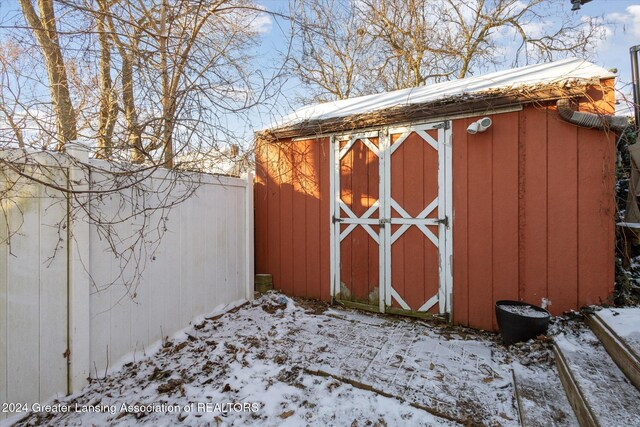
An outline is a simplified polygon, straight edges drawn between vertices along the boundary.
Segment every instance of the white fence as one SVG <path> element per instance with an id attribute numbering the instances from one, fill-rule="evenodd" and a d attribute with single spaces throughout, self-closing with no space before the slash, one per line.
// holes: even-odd
<path id="1" fill-rule="evenodd" d="M 0 402 L 27 403 L 43 402 L 78 390 L 85 385 L 89 376 L 101 376 L 119 359 L 130 352 L 142 356 L 151 345 L 187 326 L 194 317 L 211 312 L 217 307 L 253 297 L 253 227 L 252 180 L 197 174 L 181 175 L 188 180 L 174 179 L 168 171 L 157 171 L 143 184 L 152 191 L 134 195 L 135 187 L 99 196 L 80 194 L 72 197 L 44 185 L 20 179 L 0 201 L 0 316 Z M 52 165 L 37 172 L 39 179 L 59 183 L 71 179 L 76 190 L 101 188 L 100 174 L 92 173 L 90 183 L 78 168 L 49 155 L 39 161 Z M 144 204 L 156 207 L 167 201 L 167 194 L 187 195 L 192 189 L 196 192 L 171 208 L 146 210 Z M 7 179 L 0 174 L 0 195 L 15 178 Z M 110 227 L 97 223 L 96 217 L 112 219 Z M 107 167 L 106 163 L 90 160 L 94 166 Z M 4 243 L 10 233 L 16 230 L 8 245 Z M 111 231 L 118 239 L 107 238 L 106 231 Z M 116 257 L 111 245 L 124 255 Z M 145 213 L 130 217 L 133 211 Z M 9 414 L 0 413 L 0 421 Z"/>

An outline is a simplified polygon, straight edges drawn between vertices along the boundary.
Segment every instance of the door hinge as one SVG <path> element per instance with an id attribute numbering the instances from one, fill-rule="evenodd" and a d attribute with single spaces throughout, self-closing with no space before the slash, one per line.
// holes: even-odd
<path id="1" fill-rule="evenodd" d="M 435 223 L 442 224 L 447 228 L 449 227 L 449 220 L 447 216 L 443 217 L 445 218 L 437 219 Z"/>
<path id="2" fill-rule="evenodd" d="M 441 123 L 439 123 L 435 125 L 434 126 L 435 129 L 443 129 L 448 130 L 450 127 L 450 123 L 449 121 L 445 121 Z"/>
<path id="3" fill-rule="evenodd" d="M 332 219 L 333 224 L 343 222 L 344 220 L 338 217 L 334 216 Z"/>

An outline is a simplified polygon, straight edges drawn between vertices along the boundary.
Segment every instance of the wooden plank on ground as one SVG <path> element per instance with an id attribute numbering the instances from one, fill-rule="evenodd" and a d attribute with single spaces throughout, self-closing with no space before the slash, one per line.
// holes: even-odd
<path id="1" fill-rule="evenodd" d="M 555 426 L 578 427 L 579 424 L 563 388 L 558 372 L 554 369 L 538 369 L 521 366 L 517 366 L 513 373 L 516 395 L 521 423 L 523 427 L 550 427 Z"/>
<path id="2" fill-rule="evenodd" d="M 582 425 L 597 425 L 602 427 L 627 426 L 636 425 L 640 417 L 640 391 L 631 384 L 609 356 L 595 335 L 587 327 L 581 327 L 574 330 L 570 330 L 554 339 L 555 343 L 556 357 L 566 390 L 575 412 Z"/>

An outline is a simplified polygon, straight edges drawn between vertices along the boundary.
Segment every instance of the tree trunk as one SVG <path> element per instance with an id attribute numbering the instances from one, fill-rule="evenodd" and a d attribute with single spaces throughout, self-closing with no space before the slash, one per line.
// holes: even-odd
<path id="1" fill-rule="evenodd" d="M 18 124 L 13 118 L 13 114 L 5 108 L 5 106 L 1 104 L 0 100 L 0 109 L 4 114 L 8 123 L 12 129 L 16 138 L 19 148 L 24 149 L 25 147 L 24 139 L 23 135 L 22 130 Z"/>
<path id="2" fill-rule="evenodd" d="M 57 149 L 62 151 L 66 142 L 77 140 L 77 117 L 71 100 L 67 74 L 63 57 L 59 43 L 53 5 L 53 0 L 38 0 L 39 17 L 30 0 L 19 0 L 20 5 L 27 23 L 31 28 L 34 34 L 43 54 L 49 82 L 50 95 L 56 117 L 57 133 Z"/>
<path id="3" fill-rule="evenodd" d="M 112 79 L 110 74 L 111 70 L 111 45 L 105 23 L 105 17 L 108 10 L 104 0 L 98 0 L 98 12 L 96 15 L 97 28 L 100 47 L 100 73 L 101 89 L 97 157 L 106 159 L 111 157 L 113 145 L 113 133 L 116 121 L 118 109 L 117 100 L 113 91 Z"/>
<path id="4" fill-rule="evenodd" d="M 125 113 L 129 134 L 129 146 L 131 150 L 131 161 L 134 163 L 142 163 L 145 159 L 142 141 L 142 133 L 138 121 L 133 88 L 133 64 L 129 55 L 125 54 L 122 58 L 122 94 Z"/>
<path id="5" fill-rule="evenodd" d="M 172 99 L 167 58 L 168 54 L 167 49 L 167 31 L 166 27 L 168 2 L 163 0 L 162 4 L 160 24 L 160 37 L 159 41 L 160 49 L 160 61 L 162 81 L 162 97 L 163 119 L 163 139 L 164 165 L 168 168 L 173 168 L 174 164 L 173 157 L 174 157 L 172 136 L 173 132 L 173 122 Z"/>
<path id="6" fill-rule="evenodd" d="M 121 57 L 122 63 L 122 97 L 125 113 L 125 118 L 129 135 L 129 147 L 131 155 L 131 161 L 134 163 L 144 163 L 145 157 L 142 141 L 142 130 L 138 123 L 137 111 L 135 105 L 133 78 L 133 47 L 131 47 L 132 52 L 128 52 L 126 47 L 120 38 L 105 3 L 105 19 L 112 39 Z"/>

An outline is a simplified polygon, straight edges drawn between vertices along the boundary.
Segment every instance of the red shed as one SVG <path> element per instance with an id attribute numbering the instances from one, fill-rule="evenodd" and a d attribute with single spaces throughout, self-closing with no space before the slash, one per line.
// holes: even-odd
<path id="1" fill-rule="evenodd" d="M 256 273 L 272 274 L 274 287 L 290 295 L 332 301 L 376 311 L 413 315 L 444 315 L 455 323 L 488 330 L 496 329 L 494 302 L 502 298 L 547 305 L 552 314 L 608 301 L 614 287 L 614 224 L 615 136 L 611 131 L 585 128 L 564 120 L 558 112 L 558 100 L 571 101 L 574 109 L 603 116 L 614 113 L 614 74 L 583 60 L 571 59 L 459 80 L 311 106 L 293 113 L 268 130 L 257 134 L 255 205 Z"/>

